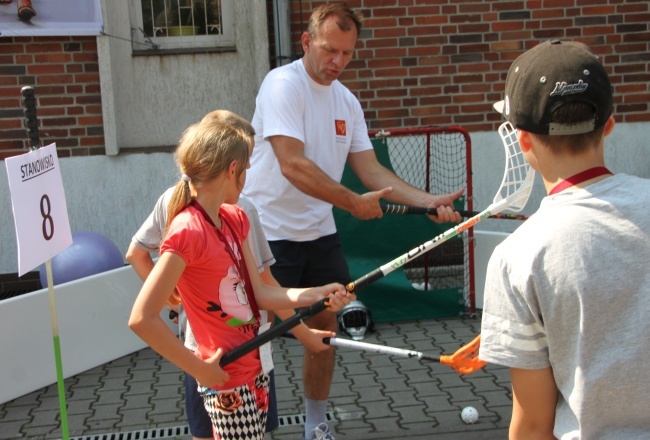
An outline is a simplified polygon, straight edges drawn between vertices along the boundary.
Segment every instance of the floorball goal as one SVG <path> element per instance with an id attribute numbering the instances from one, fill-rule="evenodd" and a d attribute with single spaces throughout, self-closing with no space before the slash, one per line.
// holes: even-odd
<path id="1" fill-rule="evenodd" d="M 417 258 L 358 292 L 358 297 L 371 311 L 376 322 L 394 322 L 475 314 L 473 263 L 473 231 L 470 229 Z M 410 184 L 430 193 L 439 194 L 450 193 L 464 187 L 465 193 L 456 203 L 456 210 L 472 210 L 471 157 L 471 143 L 469 135 L 461 126 L 447 126 L 369 132 L 375 152 L 380 162 Z M 334 213 L 343 248 L 349 265 L 352 279 L 356 279 L 453 227 L 453 223 L 438 225 L 422 214 L 384 214 L 383 218 L 366 221 L 358 220 L 345 211 L 335 209 Z M 347 166 L 341 182 L 346 186 L 359 194 L 368 191 Z"/>

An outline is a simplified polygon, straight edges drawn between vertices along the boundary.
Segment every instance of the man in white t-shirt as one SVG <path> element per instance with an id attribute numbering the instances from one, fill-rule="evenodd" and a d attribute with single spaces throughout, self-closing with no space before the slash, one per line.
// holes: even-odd
<path id="1" fill-rule="evenodd" d="M 332 210 L 333 205 L 343 209 L 360 219 L 380 218 L 382 213 L 379 203 L 381 198 L 397 203 L 422 207 L 439 207 L 436 222 L 460 221 L 460 217 L 450 206 L 465 190 L 442 196 L 432 195 L 407 184 L 378 162 L 369 138 L 362 108 L 358 100 L 337 78 L 352 58 L 363 20 L 360 14 L 337 2 L 324 4 L 313 11 L 307 30 L 302 36 L 303 58 L 285 66 L 272 70 L 264 80 L 256 100 L 256 108 L 252 123 L 256 131 L 255 146 L 244 192 L 260 207 L 260 219 L 276 261 L 270 270 L 282 286 L 296 287 L 335 281 L 347 283 L 350 277 L 336 230 Z M 334 368 L 334 351 L 329 350 L 319 353 L 305 352 L 303 367 L 303 380 L 306 396 L 306 413 L 305 438 L 334 439 L 333 435 L 325 425 L 326 406 Z M 370 192 L 357 194 L 340 184 L 346 161 Z M 326 311 L 309 320 L 309 326 L 336 331 L 336 316 Z"/>

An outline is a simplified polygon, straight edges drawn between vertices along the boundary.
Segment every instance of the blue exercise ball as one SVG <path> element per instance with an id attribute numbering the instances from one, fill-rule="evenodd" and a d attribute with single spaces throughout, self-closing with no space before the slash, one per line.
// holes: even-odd
<path id="1" fill-rule="evenodd" d="M 124 266 L 123 257 L 118 247 L 108 238 L 98 233 L 86 231 L 72 233 L 73 243 L 51 259 L 53 286 Z M 45 265 L 39 266 L 39 274 L 42 287 L 47 288 L 47 277 Z"/>

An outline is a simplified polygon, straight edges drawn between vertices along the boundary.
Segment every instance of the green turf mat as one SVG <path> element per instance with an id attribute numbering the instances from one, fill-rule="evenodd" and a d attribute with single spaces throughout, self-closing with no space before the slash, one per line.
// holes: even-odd
<path id="1" fill-rule="evenodd" d="M 385 214 L 382 219 L 365 221 L 357 220 L 348 212 L 335 208 L 334 216 L 353 280 L 358 278 L 385 264 L 452 227 L 452 224 L 437 225 L 423 215 L 409 215 Z M 449 287 L 444 289 L 429 291 L 416 290 L 406 277 L 403 267 L 398 269 L 356 293 L 358 297 L 371 312 L 374 322 L 398 322 L 446 317 L 457 317 L 464 311 L 463 300 L 463 285 Z M 342 179 L 342 184 L 359 194 L 367 191 L 353 172 L 346 166 Z M 391 169 L 386 139 L 374 139 L 373 145 L 378 158 L 381 163 Z"/>

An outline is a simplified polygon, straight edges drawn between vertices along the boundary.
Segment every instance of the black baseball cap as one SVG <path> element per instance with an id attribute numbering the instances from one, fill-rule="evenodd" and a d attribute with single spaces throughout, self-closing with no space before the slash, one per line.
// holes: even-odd
<path id="1" fill-rule="evenodd" d="M 537 45 L 518 57 L 511 66 L 507 75 L 505 89 L 505 99 L 494 104 L 495 109 L 517 128 L 536 134 L 547 135 L 564 135 L 590 132 L 604 125 L 612 112 L 612 87 L 606 70 L 587 46 L 579 42 L 552 40 Z M 553 111 L 565 103 L 581 102 L 589 104 L 596 110 L 594 119 L 576 124 L 551 123 L 550 119 Z"/>

